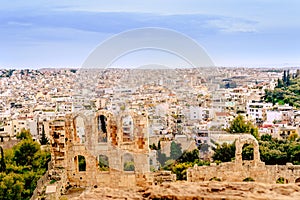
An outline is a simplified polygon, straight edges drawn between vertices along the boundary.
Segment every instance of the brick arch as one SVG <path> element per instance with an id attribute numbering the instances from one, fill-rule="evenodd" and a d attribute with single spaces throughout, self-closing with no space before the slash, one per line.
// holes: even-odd
<path id="1" fill-rule="evenodd" d="M 253 146 L 253 160 L 256 164 L 260 162 L 261 162 L 260 159 L 259 145 L 257 140 L 250 134 L 243 134 L 237 139 L 235 143 L 236 149 L 235 156 L 235 160 L 237 164 L 241 164 L 243 163 L 242 156 L 242 149 L 245 144 L 252 144 Z"/>
<path id="2" fill-rule="evenodd" d="M 123 134 L 122 125 L 123 119 L 125 116 L 129 116 L 132 118 L 133 122 L 133 134 L 134 138 L 130 143 L 135 145 L 140 149 L 144 149 L 147 145 L 145 142 L 145 138 L 147 138 L 147 132 L 146 128 L 147 124 L 147 115 L 135 112 L 136 111 L 122 111 L 118 117 L 118 137 L 119 137 L 121 144 L 124 140 L 123 139 Z"/>
<path id="3" fill-rule="evenodd" d="M 135 160 L 133 154 L 129 153 L 124 153 L 122 157 L 122 161 L 123 171 L 133 171 L 137 170 L 134 168 L 136 167 L 135 164 Z M 133 163 L 132 170 L 131 168 L 126 170 L 126 164 L 128 164 L 128 162 L 132 162 Z"/>
<path id="4" fill-rule="evenodd" d="M 101 171 L 109 171 L 110 169 L 110 162 L 109 162 L 110 160 L 108 156 L 104 154 L 99 154 L 97 157 L 97 161 L 98 169 Z"/>
<path id="5" fill-rule="evenodd" d="M 99 123 L 98 119 L 100 116 L 104 116 L 106 120 L 106 135 L 107 141 L 103 141 L 106 142 L 104 143 L 111 142 L 113 146 L 114 146 L 118 145 L 117 134 L 117 130 L 118 130 L 116 122 L 116 119 L 113 113 L 109 111 L 105 110 L 100 110 L 96 112 L 94 120 L 95 125 L 94 128 L 95 133 L 97 133 L 97 137 L 99 134 L 103 134 L 103 131 L 98 128 L 99 127 Z"/>
<path id="6" fill-rule="evenodd" d="M 72 161 L 74 168 L 73 166 L 73 171 L 75 172 L 79 172 L 78 167 L 78 156 L 83 156 L 85 159 L 86 166 L 86 170 L 84 171 L 95 171 L 97 168 L 97 159 L 93 156 L 88 153 L 89 152 L 83 151 L 79 151 L 74 155 L 73 156 Z M 73 165 L 68 165 L 71 166 Z"/>
<path id="7" fill-rule="evenodd" d="M 88 121 L 88 116 L 86 115 L 82 112 L 78 112 L 74 114 L 73 114 L 71 118 L 72 122 L 72 124 L 73 134 L 70 134 L 70 139 L 74 141 L 75 143 L 79 143 L 78 140 L 77 136 L 76 132 L 77 134 L 76 125 L 76 119 L 80 117 L 81 118 L 83 119 L 83 123 L 85 132 L 85 135 L 89 134 L 86 132 L 87 128 L 85 127 L 88 125 L 89 119 Z"/>
<path id="8" fill-rule="evenodd" d="M 120 128 L 119 126 L 120 132 L 120 138 L 122 138 L 122 142 L 134 142 L 135 138 L 136 138 L 135 131 L 134 131 L 136 123 L 135 124 L 134 116 L 130 115 L 132 114 L 127 114 L 123 113 L 120 117 Z M 126 117 L 130 122 L 131 123 L 127 124 L 128 131 L 124 130 L 124 125 Z"/>

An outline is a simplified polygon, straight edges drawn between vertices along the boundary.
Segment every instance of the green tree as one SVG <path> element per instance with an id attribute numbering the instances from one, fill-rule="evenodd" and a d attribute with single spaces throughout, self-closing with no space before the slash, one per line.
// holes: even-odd
<path id="1" fill-rule="evenodd" d="M 166 154 L 161 152 L 161 150 L 157 150 L 157 156 L 158 158 L 157 159 L 161 166 L 164 166 L 167 160 L 167 158 Z"/>
<path id="2" fill-rule="evenodd" d="M 48 138 L 46 136 L 44 128 L 44 125 L 42 125 L 42 132 L 40 142 L 41 145 L 45 145 L 48 144 Z"/>
<path id="3" fill-rule="evenodd" d="M 192 150 L 194 151 L 184 151 L 182 155 L 176 160 L 181 163 L 186 162 L 194 162 L 199 159 L 199 150 L 197 149 Z"/>
<path id="4" fill-rule="evenodd" d="M 0 173 L 0 198 L 4 200 L 11 200 L 16 199 L 14 200 L 20 199 L 24 199 L 22 195 L 22 191 L 24 190 L 24 186 L 25 184 L 23 179 L 21 175 L 13 173 L 8 174 L 2 173 Z"/>
<path id="5" fill-rule="evenodd" d="M 25 166 L 32 165 L 33 163 L 34 156 L 40 149 L 40 147 L 38 143 L 33 141 L 29 139 L 25 139 L 18 143 L 14 148 L 14 160 L 18 166 L 19 165 Z"/>
<path id="6" fill-rule="evenodd" d="M 160 150 L 161 150 L 161 143 L 159 139 L 157 149 Z"/>
<path id="7" fill-rule="evenodd" d="M 170 158 L 174 160 L 178 159 L 182 154 L 181 146 L 174 141 L 171 142 L 170 151 Z"/>
<path id="8" fill-rule="evenodd" d="M 258 132 L 257 127 L 256 127 L 250 122 L 246 122 L 243 116 L 239 114 L 231 123 L 229 128 L 227 130 L 228 132 L 233 133 L 250 133 L 255 137 L 257 138 L 258 136 Z"/>
<path id="9" fill-rule="evenodd" d="M 235 157 L 235 143 L 230 144 L 224 143 L 221 145 L 217 144 L 217 146 L 214 150 L 214 153 L 212 157 L 214 161 L 229 162 Z"/>
<path id="10" fill-rule="evenodd" d="M 16 138 L 21 140 L 28 139 L 32 139 L 32 138 L 31 134 L 29 130 L 23 128 L 22 130 L 21 128 L 21 132 L 17 134 Z"/>
<path id="11" fill-rule="evenodd" d="M 284 86 L 283 81 L 282 80 L 278 78 L 277 83 L 277 84 L 276 88 L 280 88 Z"/>
<path id="12" fill-rule="evenodd" d="M 253 145 L 251 144 L 246 144 L 243 146 L 242 153 L 242 159 L 245 160 L 253 160 L 254 158 L 254 152 Z"/>
<path id="13" fill-rule="evenodd" d="M 5 158 L 4 153 L 2 146 L 0 146 L 1 155 L 0 166 L 0 172 L 5 172 L 6 170 Z"/>

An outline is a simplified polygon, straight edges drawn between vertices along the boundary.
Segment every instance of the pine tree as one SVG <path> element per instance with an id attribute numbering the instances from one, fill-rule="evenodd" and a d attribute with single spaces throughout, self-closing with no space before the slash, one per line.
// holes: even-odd
<path id="1" fill-rule="evenodd" d="M 160 140 L 159 140 L 157 149 L 160 150 L 161 150 L 161 145 Z"/>
<path id="2" fill-rule="evenodd" d="M 170 158 L 174 160 L 178 159 L 182 154 L 182 151 L 181 146 L 174 141 L 172 141 L 170 148 Z"/>
<path id="3" fill-rule="evenodd" d="M 288 69 L 286 77 L 286 86 L 289 86 L 290 84 L 290 74 Z"/>
<path id="4" fill-rule="evenodd" d="M 285 86 L 287 79 L 286 70 L 284 70 L 284 74 L 282 79 Z"/>
<path id="5" fill-rule="evenodd" d="M 6 170 L 6 166 L 4 158 L 4 152 L 2 146 L 0 146 L 1 155 L 0 166 L 0 172 L 5 172 Z"/>
<path id="6" fill-rule="evenodd" d="M 48 144 L 48 139 L 45 134 L 44 125 L 42 125 L 42 133 L 41 137 L 40 142 L 41 145 L 45 145 Z"/>

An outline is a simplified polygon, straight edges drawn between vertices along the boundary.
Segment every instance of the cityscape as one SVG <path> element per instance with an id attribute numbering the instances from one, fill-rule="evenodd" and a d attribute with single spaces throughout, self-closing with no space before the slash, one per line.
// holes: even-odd
<path id="1" fill-rule="evenodd" d="M 3 3 L 3 26 L 6 32 L 0 34 L 4 52 L 0 57 L 0 199 L 60 200 L 99 199 L 300 199 L 300 67 L 297 55 L 299 39 L 282 31 L 274 38 L 268 31 L 280 28 L 283 22 L 278 19 L 278 26 L 267 17 L 280 9 L 280 3 L 269 4 L 265 2 L 247 3 L 250 8 L 267 8 L 265 14 L 255 10 L 255 16 L 248 12 L 242 13 L 239 9 L 247 9 L 236 1 L 228 1 L 219 5 L 236 7 L 220 9 L 217 4 L 205 1 L 184 3 L 176 0 L 168 9 L 161 8 L 148 3 L 140 4 L 129 0 L 124 8 L 115 2 L 72 3 L 65 1 L 59 3 L 46 1 L 42 4 L 32 1 L 28 4 Z M 292 8 L 295 2 L 291 1 L 281 8 Z M 295 22 L 292 28 L 287 24 L 287 31 L 299 28 Z M 293 16 L 289 15 L 282 17 L 283 21 Z M 250 43 L 257 46 L 257 52 L 253 48 Z M 83 29 L 89 29 L 90 33 L 84 33 Z M 96 47 L 91 41 L 99 43 Z M 267 44 L 274 44 L 270 49 Z M 236 63 L 232 55 L 237 57 Z M 14 16 L 17 11 L 20 15 Z"/>

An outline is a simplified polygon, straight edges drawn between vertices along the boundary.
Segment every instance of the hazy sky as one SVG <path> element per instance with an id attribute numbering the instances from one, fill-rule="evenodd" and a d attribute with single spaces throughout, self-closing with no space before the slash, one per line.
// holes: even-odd
<path id="1" fill-rule="evenodd" d="M 158 27 L 171 29 L 184 34 L 198 42 L 207 52 L 216 65 L 221 66 L 300 66 L 300 1 L 294 0 L 189 0 L 108 0 L 104 1 L 98 0 L 73 1 L 33 0 L 17 0 L 13 1 L 0 0 L 0 68 L 19 68 L 64 67 L 68 66 L 79 67 L 94 48 L 106 39 L 120 32 L 136 28 L 151 27 Z M 123 57 L 115 63 L 119 65 L 131 64 L 130 61 L 140 64 L 157 63 L 163 59 L 171 59 L 181 65 L 180 60 L 164 54 L 150 52 L 152 57 L 149 60 L 149 50 L 144 55 L 144 61 L 142 53 L 128 55 L 127 59 Z"/>

